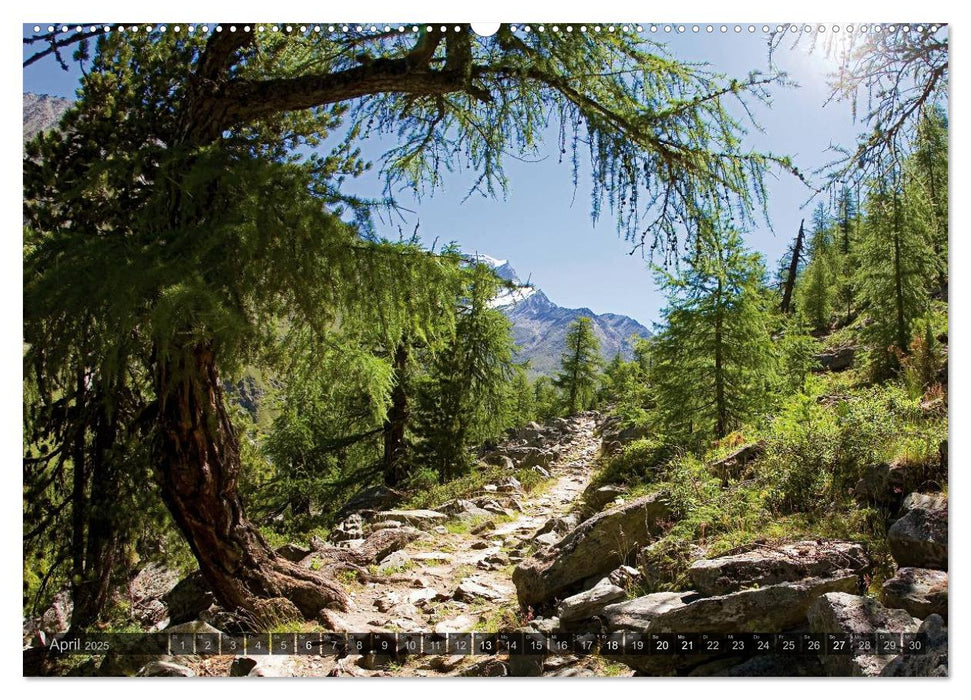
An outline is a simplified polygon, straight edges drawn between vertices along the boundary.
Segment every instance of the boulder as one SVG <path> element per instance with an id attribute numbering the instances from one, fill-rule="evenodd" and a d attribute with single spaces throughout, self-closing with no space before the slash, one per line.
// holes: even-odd
<path id="1" fill-rule="evenodd" d="M 858 577 L 849 571 L 832 577 L 807 579 L 740 591 L 721 596 L 705 597 L 695 592 L 657 593 L 604 608 L 608 631 L 630 631 L 644 633 L 706 633 L 719 634 L 752 632 L 771 633 L 792 630 L 805 625 L 807 610 L 819 596 L 834 591 L 855 591 L 858 587 Z M 710 654 L 693 654 L 624 656 L 617 659 L 642 673 L 657 675 L 683 674 L 704 666 L 703 674 L 708 675 L 723 671 L 738 660 L 729 663 Z"/>
<path id="2" fill-rule="evenodd" d="M 345 519 L 352 514 L 356 514 L 363 511 L 376 511 L 386 509 L 404 498 L 402 493 L 382 485 L 366 488 L 354 495 L 340 510 L 336 515 L 336 520 L 340 521 Z"/>
<path id="3" fill-rule="evenodd" d="M 541 479 L 547 480 L 551 478 L 551 474 L 544 468 L 535 464 L 531 469 L 531 471 L 539 475 Z"/>
<path id="4" fill-rule="evenodd" d="M 465 677 L 504 677 L 510 675 L 507 665 L 498 659 L 493 657 L 489 657 L 476 662 L 463 669 L 459 675 Z"/>
<path id="5" fill-rule="evenodd" d="M 463 499 L 458 499 L 444 504 L 437 509 L 438 511 L 457 518 L 461 520 L 465 520 L 479 518 L 488 518 L 493 514 L 470 501 Z"/>
<path id="6" fill-rule="evenodd" d="M 860 502 L 895 505 L 899 504 L 905 495 L 937 483 L 940 477 L 946 474 L 946 461 L 944 470 L 940 470 L 937 464 L 931 466 L 905 461 L 896 461 L 889 463 L 879 463 L 865 469 L 862 477 L 854 487 L 854 495 Z"/>
<path id="7" fill-rule="evenodd" d="M 407 527 L 396 528 L 379 530 L 370 535 L 360 546 L 359 551 L 369 562 L 374 563 L 384 560 L 391 554 L 402 549 L 408 544 L 421 536 L 422 532 L 415 528 Z"/>
<path id="8" fill-rule="evenodd" d="M 811 631 L 819 633 L 874 634 L 879 632 L 904 633 L 915 632 L 921 622 L 904 610 L 887 608 L 873 598 L 848 593 L 835 592 L 822 595 L 810 606 L 807 615 Z M 892 660 L 892 656 L 869 654 L 842 655 L 826 654 L 820 658 L 829 676 L 878 676 L 885 666 Z"/>
<path id="9" fill-rule="evenodd" d="M 477 581 L 473 578 L 466 578 L 461 581 L 453 596 L 453 599 L 471 603 L 481 599 L 495 602 L 500 601 L 506 598 L 505 594 L 489 586 L 483 584 Z"/>
<path id="10" fill-rule="evenodd" d="M 216 601 L 215 596 L 211 593 L 209 585 L 200 571 L 195 571 L 179 582 L 167 593 L 162 597 L 168 609 L 170 624 L 177 624 L 197 619 L 200 613 L 210 608 Z"/>
<path id="11" fill-rule="evenodd" d="M 831 577 L 816 577 L 744 590 L 719 596 L 701 597 L 684 600 L 682 606 L 671 605 L 652 619 L 649 626 L 651 632 L 685 633 L 702 632 L 716 633 L 747 632 L 779 632 L 795 628 L 804 624 L 809 606 L 819 597 L 830 592 L 850 592 L 858 589 L 858 577 L 853 572 L 837 572 Z"/>
<path id="12" fill-rule="evenodd" d="M 168 635 L 176 634 L 221 634 L 221 631 L 208 623 L 200 620 L 194 620 L 167 627 L 164 631 Z"/>
<path id="13" fill-rule="evenodd" d="M 855 357 L 856 347 L 844 347 L 831 350 L 818 354 L 815 359 L 819 366 L 824 371 L 841 372 L 851 367 Z"/>
<path id="14" fill-rule="evenodd" d="M 249 675 L 249 673 L 259 664 L 255 658 L 240 656 L 233 659 L 229 669 L 229 677 L 244 677 Z"/>
<path id="15" fill-rule="evenodd" d="M 430 510 L 419 509 L 415 510 L 392 510 L 379 512 L 376 517 L 381 520 L 397 520 L 419 528 L 435 525 L 447 520 L 447 515 L 441 512 Z"/>
<path id="16" fill-rule="evenodd" d="M 940 570 L 906 567 L 898 570 L 894 577 L 885 581 L 882 588 L 884 601 L 887 606 L 893 608 L 902 608 L 915 617 L 923 619 L 932 614 L 940 615 L 946 623 L 948 615 L 948 573 Z"/>
<path id="17" fill-rule="evenodd" d="M 582 497 L 584 504 L 589 511 L 595 513 L 600 511 L 606 506 L 611 503 L 617 498 L 626 494 L 627 490 L 624 486 L 607 484 L 609 485 L 597 487 L 588 487 L 584 492 Z"/>
<path id="18" fill-rule="evenodd" d="M 611 583 L 608 579 L 604 579 L 599 584 L 588 590 L 565 599 L 558 605 L 557 614 L 562 623 L 590 618 L 600 614 L 606 605 L 624 599 L 625 593 L 623 589 Z"/>
<path id="19" fill-rule="evenodd" d="M 156 563 L 149 563 L 138 572 L 129 585 L 129 590 L 132 602 L 132 614 L 142 627 L 155 631 L 168 624 L 169 611 L 162 598 L 169 591 L 178 583 L 180 577 L 178 572 Z"/>
<path id="20" fill-rule="evenodd" d="M 740 479 L 744 475 L 746 467 L 765 453 L 765 441 L 758 441 L 740 447 L 725 457 L 714 462 L 710 466 L 712 471 L 722 479 L 723 483 L 727 483 L 731 479 Z"/>
<path id="21" fill-rule="evenodd" d="M 295 563 L 299 562 L 311 554 L 311 549 L 292 543 L 287 543 L 277 549 L 276 552 L 283 558 Z"/>
<path id="22" fill-rule="evenodd" d="M 37 617 L 26 620 L 23 625 L 23 640 L 25 645 L 34 645 L 52 637 L 65 632 L 69 629 L 73 606 L 70 590 L 65 589 L 55 595 L 49 608 Z"/>
<path id="23" fill-rule="evenodd" d="M 903 516 L 891 525 L 887 536 L 892 556 L 900 566 L 926 568 L 946 570 L 948 563 L 948 526 L 947 497 L 941 494 L 929 495 L 914 493 L 907 496 L 902 506 Z"/>
<path id="24" fill-rule="evenodd" d="M 139 670 L 135 675 L 139 677 L 194 677 L 196 674 L 188 667 L 172 662 L 155 660 L 148 663 Z"/>
<path id="25" fill-rule="evenodd" d="M 585 521 L 560 541 L 521 563 L 512 574 L 520 604 L 524 606 L 542 603 L 569 590 L 572 585 L 594 575 L 605 574 L 625 563 L 629 556 L 652 539 L 663 521 L 670 517 L 670 510 L 665 493 L 654 493 L 602 512 Z"/>
<path id="26" fill-rule="evenodd" d="M 918 654 L 902 654 L 895 657 L 885 665 L 880 675 L 887 677 L 948 677 L 948 648 L 947 629 L 942 618 L 938 615 L 932 614 L 921 624 L 917 631 L 925 636 L 925 646 L 924 653 Z"/>
<path id="27" fill-rule="evenodd" d="M 642 579 L 641 572 L 635 567 L 626 565 L 622 565 L 609 574 L 607 578 L 614 585 L 624 589 L 629 589 Z"/>
<path id="28" fill-rule="evenodd" d="M 650 623 L 658 616 L 672 610 L 683 608 L 692 601 L 702 597 L 697 592 L 665 592 L 655 593 L 618 603 L 606 606 L 603 611 L 607 628 L 612 631 L 629 631 L 642 632 L 648 629 Z"/>
<path id="29" fill-rule="evenodd" d="M 806 578 L 832 576 L 835 572 L 847 570 L 861 574 L 871 566 L 863 545 L 853 542 L 834 540 L 789 542 L 775 546 L 757 546 L 746 552 L 704 560 L 695 561 L 687 571 L 695 589 L 707 595 L 722 595 L 754 586 L 763 586 Z"/>

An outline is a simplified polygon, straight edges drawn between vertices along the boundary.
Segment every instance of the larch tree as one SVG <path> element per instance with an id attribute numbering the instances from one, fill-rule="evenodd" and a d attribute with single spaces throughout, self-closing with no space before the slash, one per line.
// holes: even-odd
<path id="1" fill-rule="evenodd" d="M 577 319 L 570 324 L 565 339 L 565 346 L 561 358 L 560 369 L 553 383 L 560 390 L 562 404 L 566 413 L 572 415 L 592 407 L 598 386 L 601 369 L 603 362 L 600 352 L 600 343 L 594 332 L 591 318 L 584 316 Z"/>
<path id="2" fill-rule="evenodd" d="M 668 297 L 662 323 L 652 343 L 650 379 L 656 401 L 656 412 L 663 435 L 697 445 L 707 439 L 723 437 L 764 408 L 775 380 L 776 359 L 770 334 L 772 318 L 765 289 L 765 271 L 760 256 L 745 250 L 740 234 L 730 229 L 714 229 L 704 242 L 706 253 L 689 262 L 677 275 L 657 269 L 658 281 Z"/>
<path id="3" fill-rule="evenodd" d="M 496 435 L 507 426 L 509 411 L 508 397 L 514 370 L 513 359 L 514 345 L 510 330 L 511 324 L 501 311 L 490 306 L 502 283 L 491 267 L 483 263 L 472 262 L 465 271 L 466 278 L 458 305 L 454 336 L 437 354 L 421 387 L 415 424 L 416 442 L 414 458 L 420 467 L 434 470 L 442 481 L 452 479 L 470 469 L 470 448 L 476 443 Z"/>
<path id="4" fill-rule="evenodd" d="M 380 159 L 390 195 L 399 184 L 427 193 L 442 183 L 442 173 L 462 163 L 480 175 L 474 190 L 491 196 L 506 187 L 502 155 L 535 153 L 551 121 L 578 174 L 589 163 L 594 218 L 611 206 L 622 231 L 637 244 L 667 255 L 728 208 L 747 219 L 764 203 L 763 175 L 772 168 L 795 171 L 788 159 L 751 151 L 742 144 L 743 125 L 732 116 L 731 102 L 764 99 L 779 76 L 755 74 L 733 81 L 670 58 L 661 46 L 625 32 L 528 33 L 507 24 L 485 39 L 463 24 L 458 31 L 241 32 L 181 33 L 159 31 L 55 32 L 24 40 L 40 48 L 24 67 L 72 48 L 85 67 L 77 100 L 58 131 L 29 143 L 24 161 L 24 367 L 37 391 L 38 416 L 57 417 L 59 430 L 38 429 L 56 454 L 75 450 L 80 482 L 102 473 L 102 490 L 110 499 L 115 474 L 128 468 L 124 455 L 99 449 L 99 435 L 125 434 L 140 449 L 148 448 L 160 496 L 223 606 L 256 614 L 267 599 L 288 598 L 304 616 L 315 617 L 322 608 L 347 606 L 347 596 L 334 581 L 278 557 L 248 518 L 239 494 L 240 448 L 221 380 L 296 329 L 318 338 L 350 318 L 380 318 L 387 348 L 416 326 L 435 323 L 451 266 L 432 254 L 389 255 L 373 229 L 369 204 L 343 195 L 340 183 L 366 170 L 356 144 L 375 132 L 396 134 L 397 144 Z M 92 580 L 102 580 L 108 561 L 96 551 L 77 555 L 76 568 Z M 95 535 L 94 521 L 85 527 L 83 511 L 74 535 L 81 540 Z M 327 134 L 345 134 L 331 151 L 321 150 Z"/>
<path id="5" fill-rule="evenodd" d="M 860 263 L 855 280 L 859 298 L 873 322 L 865 328 L 865 336 L 871 346 L 871 366 L 876 375 L 881 377 L 896 369 L 898 353 L 907 353 L 910 344 L 914 321 L 928 311 L 930 287 L 938 271 L 938 263 L 933 250 L 933 216 L 925 191 L 917 179 L 904 172 L 896 171 L 892 177 L 873 182 L 867 197 L 858 256 Z"/>

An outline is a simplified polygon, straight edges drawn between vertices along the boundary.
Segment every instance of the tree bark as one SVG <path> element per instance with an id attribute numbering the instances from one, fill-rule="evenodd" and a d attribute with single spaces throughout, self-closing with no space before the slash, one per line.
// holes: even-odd
<path id="1" fill-rule="evenodd" d="M 723 324 L 722 295 L 723 285 L 720 278 L 718 282 L 714 332 L 715 354 L 715 366 L 716 418 L 716 438 L 723 438 L 727 433 L 727 413 L 723 361 Z"/>
<path id="2" fill-rule="evenodd" d="M 903 289 L 901 251 L 901 227 L 898 194 L 895 190 L 893 202 L 893 235 L 894 257 L 895 302 L 896 310 L 896 327 L 897 343 L 900 351 L 906 353 L 908 349 L 908 330 L 905 315 Z"/>
<path id="3" fill-rule="evenodd" d="M 315 618 L 323 608 L 347 609 L 348 598 L 336 584 L 277 555 L 254 526 L 246 519 L 237 486 L 241 466 L 237 440 L 224 403 L 213 348 L 201 341 L 193 346 L 175 349 L 157 363 L 156 384 L 159 407 L 160 448 L 157 468 L 162 496 L 220 603 L 230 611 L 250 613 L 259 619 L 262 599 L 287 598 L 306 618 Z"/>
<path id="4" fill-rule="evenodd" d="M 790 311 L 791 301 L 798 270 L 798 267 L 801 256 L 804 234 L 804 219 L 801 221 L 790 262 L 781 305 L 781 312 L 787 315 Z"/>
<path id="5" fill-rule="evenodd" d="M 393 361 L 395 373 L 395 383 L 391 395 L 391 405 L 383 427 L 384 437 L 384 447 L 383 458 L 385 483 L 389 486 L 396 486 L 407 476 L 403 471 L 404 441 L 405 431 L 410 412 L 405 384 L 405 376 L 409 353 L 407 341 L 401 341 L 395 349 Z"/>
<path id="6" fill-rule="evenodd" d="M 117 421 L 109 415 L 105 397 L 99 397 L 97 423 L 94 428 L 94 442 L 91 459 L 90 495 L 87 513 L 87 539 L 84 550 L 84 562 L 79 576 L 75 579 L 72 592 L 73 607 L 70 630 L 75 631 L 86 629 L 97 620 L 107 603 L 110 594 L 112 579 L 122 551 L 121 537 L 117 525 L 117 503 L 118 465 L 110 454 L 117 436 Z"/>

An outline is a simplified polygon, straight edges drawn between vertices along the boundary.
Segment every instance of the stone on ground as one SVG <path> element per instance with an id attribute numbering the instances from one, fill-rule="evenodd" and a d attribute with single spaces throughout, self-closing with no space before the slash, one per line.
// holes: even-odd
<path id="1" fill-rule="evenodd" d="M 707 595 L 722 595 L 755 586 L 763 586 L 812 577 L 830 576 L 836 572 L 849 570 L 855 573 L 861 573 L 870 567 L 870 561 L 862 545 L 854 542 L 829 540 L 793 542 L 774 546 L 757 546 L 748 552 L 696 561 L 689 567 L 688 574 L 695 589 Z"/>
<path id="2" fill-rule="evenodd" d="M 941 494 L 931 495 L 914 493 L 907 496 L 902 506 L 903 516 L 890 527 L 887 536 L 892 556 L 899 565 L 905 567 L 916 567 L 947 570 L 948 561 L 948 526 L 947 497 Z"/>
<path id="3" fill-rule="evenodd" d="M 670 517 L 670 511 L 665 494 L 658 493 L 642 497 L 603 512 L 585 521 L 560 541 L 521 563 L 512 574 L 520 604 L 524 606 L 543 603 L 567 591 L 575 584 L 595 575 L 608 573 L 625 562 L 632 553 L 649 542 L 658 530 L 660 522 Z"/>
<path id="4" fill-rule="evenodd" d="M 873 634 L 881 632 L 902 633 L 916 632 L 920 622 L 904 610 L 887 608 L 873 598 L 834 591 L 821 596 L 810 606 L 807 615 L 811 632 L 822 633 Z M 840 655 L 826 654 L 821 659 L 824 667 L 831 676 L 878 676 L 893 657 L 873 654 Z"/>
<path id="5" fill-rule="evenodd" d="M 624 598 L 625 594 L 623 589 L 611 583 L 608 579 L 604 579 L 596 586 L 588 590 L 565 599 L 559 605 L 557 611 L 558 616 L 562 623 L 586 619 L 599 615 L 606 605 Z"/>
<path id="6" fill-rule="evenodd" d="M 882 590 L 884 603 L 890 608 L 902 608 L 914 616 L 923 619 L 932 614 L 939 614 L 946 622 L 948 613 L 948 573 L 940 570 L 905 567 L 898 570 L 894 577 L 884 582 Z"/>

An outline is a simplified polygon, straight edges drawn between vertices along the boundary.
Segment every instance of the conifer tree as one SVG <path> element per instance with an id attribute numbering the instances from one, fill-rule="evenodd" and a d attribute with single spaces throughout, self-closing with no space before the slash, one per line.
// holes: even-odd
<path id="1" fill-rule="evenodd" d="M 509 384 L 513 375 L 513 345 L 508 318 L 488 304 L 494 299 L 502 282 L 488 265 L 472 261 L 466 270 L 463 296 L 459 300 L 454 337 L 437 355 L 422 387 L 415 429 L 417 441 L 415 458 L 422 467 L 434 470 L 444 482 L 466 471 L 471 465 L 469 449 L 474 444 L 499 433 L 507 425 Z"/>
<path id="2" fill-rule="evenodd" d="M 740 235 L 731 229 L 712 230 L 705 242 L 705 253 L 693 260 L 677 275 L 657 269 L 658 282 L 667 295 L 667 306 L 663 311 L 663 323 L 653 341 L 651 379 L 657 403 L 656 412 L 662 431 L 669 437 L 696 444 L 706 439 L 722 437 L 765 407 L 776 370 L 776 360 L 769 332 L 771 317 L 764 288 L 764 267 L 759 255 L 745 251 Z"/>
<path id="3" fill-rule="evenodd" d="M 507 427 L 519 427 L 535 420 L 537 416 L 536 405 L 536 399 L 534 387 L 529 378 L 525 367 L 521 365 L 516 365 L 513 376 L 509 386 Z"/>
<path id="4" fill-rule="evenodd" d="M 940 288 L 945 289 L 947 284 L 948 220 L 948 119 L 945 111 L 939 105 L 931 105 L 924 113 L 918 125 L 911 167 L 913 176 L 924 190 L 932 216 L 931 227 L 933 252 L 939 264 L 938 280 Z"/>
<path id="5" fill-rule="evenodd" d="M 595 397 L 602 360 L 600 353 L 600 343 L 593 331 L 592 320 L 584 315 L 571 323 L 566 334 L 564 350 L 561 357 L 561 366 L 553 384 L 560 390 L 565 413 L 572 415 L 592 407 Z"/>
<path id="6" fill-rule="evenodd" d="M 906 172 L 895 171 L 891 176 L 872 183 L 867 197 L 858 255 L 860 264 L 855 279 L 858 296 L 873 320 L 865 329 L 871 351 L 872 369 L 879 378 L 898 368 L 897 353 L 906 353 L 910 343 L 913 321 L 927 311 L 929 300 L 929 287 L 937 271 L 932 241 L 933 217 L 925 192 L 920 182 Z"/>
<path id="7" fill-rule="evenodd" d="M 808 253 L 809 261 L 803 273 L 799 290 L 799 303 L 800 315 L 814 330 L 821 331 L 829 327 L 833 305 L 836 277 L 836 256 L 832 225 L 825 205 L 821 202 L 817 205 L 813 218 L 813 228 L 809 240 Z"/>

